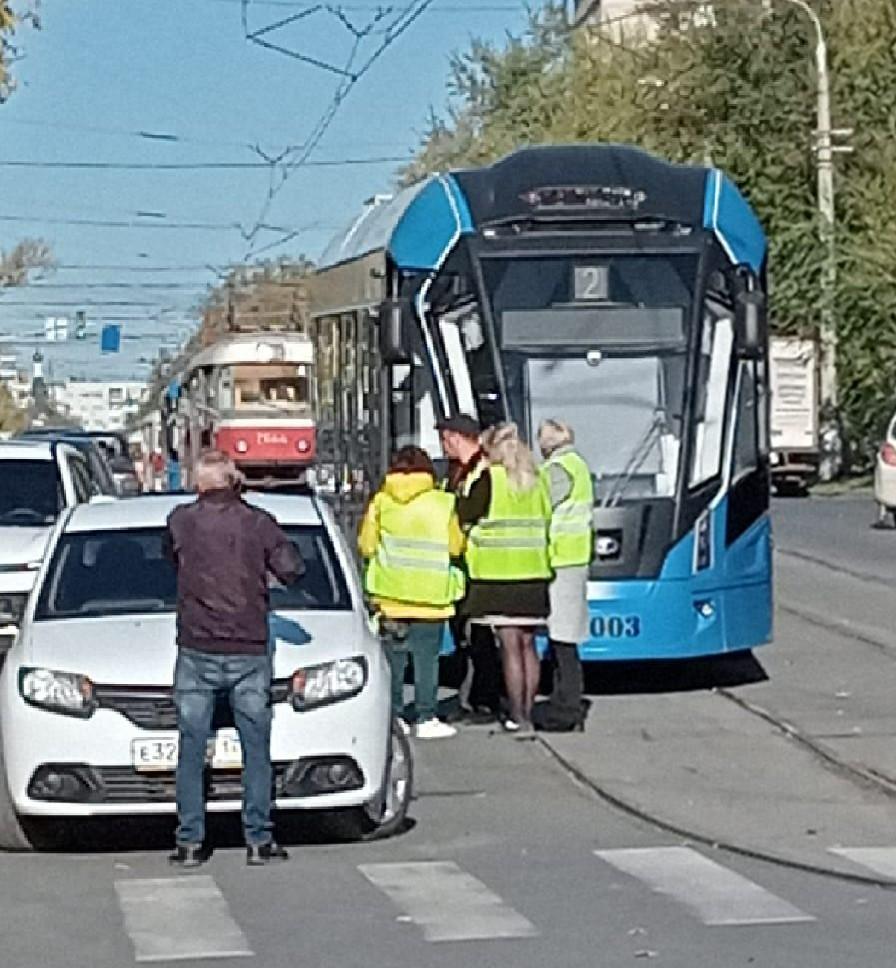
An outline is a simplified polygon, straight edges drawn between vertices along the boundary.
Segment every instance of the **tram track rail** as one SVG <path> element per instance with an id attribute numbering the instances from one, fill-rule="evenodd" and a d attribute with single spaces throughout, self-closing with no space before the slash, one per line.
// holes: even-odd
<path id="1" fill-rule="evenodd" d="M 612 791 L 579 768 L 570 758 L 561 752 L 548 740 L 538 734 L 534 742 L 566 775 L 576 786 L 606 805 L 620 813 L 665 834 L 670 834 L 688 843 L 698 844 L 716 851 L 751 860 L 758 861 L 780 868 L 810 874 L 839 882 L 887 890 L 896 890 L 896 880 L 857 873 L 802 861 L 760 848 L 738 843 L 734 840 L 716 837 L 694 828 L 687 827 L 666 818 L 652 810 L 634 803 Z"/>
<path id="2" fill-rule="evenodd" d="M 896 890 L 896 880 L 857 873 L 802 861 L 730 839 L 722 839 L 671 820 L 652 809 L 630 801 L 588 775 L 543 736 L 539 735 L 537 741 L 542 749 L 575 784 L 612 808 L 657 830 L 718 851 L 843 882 Z M 819 766 L 854 784 L 857 788 L 896 801 L 896 777 L 863 763 L 845 758 L 785 716 L 741 696 L 732 687 L 716 686 L 710 691 L 724 701 L 733 704 L 745 714 L 763 722 L 811 756 Z M 787 614 L 816 627 L 832 631 L 874 650 L 887 658 L 896 660 L 896 637 L 890 638 L 883 630 L 864 628 L 848 621 L 821 615 L 798 604 L 779 599 L 777 607 Z M 823 566 L 828 570 L 889 587 L 880 579 L 800 553 L 778 550 L 789 557 Z"/>

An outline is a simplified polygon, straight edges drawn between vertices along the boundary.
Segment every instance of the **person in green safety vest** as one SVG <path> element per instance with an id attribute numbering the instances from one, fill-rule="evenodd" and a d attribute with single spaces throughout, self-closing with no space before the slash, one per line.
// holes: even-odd
<path id="1" fill-rule="evenodd" d="M 503 679 L 500 656 L 491 627 L 469 623 L 465 601 L 460 601 L 457 607 L 457 613 L 450 624 L 456 647 L 453 663 L 457 672 L 463 670 L 459 692 L 461 718 L 476 724 L 492 723 L 501 718 Z M 481 498 L 488 490 L 488 464 L 480 444 L 481 429 L 478 421 L 469 415 L 458 414 L 441 420 L 436 424 L 443 452 L 449 462 L 448 473 L 443 485 L 445 489 L 457 496 L 458 514 L 463 524 L 466 518 L 470 492 L 477 485 L 477 498 Z M 483 509 L 473 516 L 474 520 L 488 509 L 486 500 Z"/>
<path id="2" fill-rule="evenodd" d="M 558 418 L 542 421 L 538 431 L 538 445 L 544 459 L 541 471 L 551 502 L 550 559 L 554 575 L 550 588 L 550 614 L 548 629 L 554 664 L 554 686 L 549 705 L 539 706 L 536 718 L 539 728 L 549 731 L 565 731 L 581 728 L 584 722 L 582 667 L 577 646 L 589 636 L 589 613 L 587 599 L 588 572 L 592 556 L 594 491 L 591 472 L 586 462 L 574 448 L 574 432 L 568 424 Z"/>
<path id="3" fill-rule="evenodd" d="M 549 500 L 532 453 L 520 437 L 515 423 L 504 423 L 490 429 L 483 434 L 482 445 L 489 462 L 489 473 L 473 483 L 460 522 L 469 528 L 465 558 L 470 584 L 466 607 L 472 622 L 491 626 L 498 638 L 510 713 L 503 727 L 512 732 L 531 732 L 531 714 L 540 678 L 540 664 L 534 643 L 535 629 L 546 624 L 549 608 L 548 586 L 551 575 L 548 550 Z"/>
<path id="4" fill-rule="evenodd" d="M 404 715 L 404 681 L 408 655 L 413 659 L 418 738 L 428 739 L 454 736 L 457 730 L 437 717 L 439 653 L 446 621 L 455 613 L 455 603 L 464 596 L 465 574 L 451 562 L 463 553 L 464 539 L 457 517 L 455 496 L 437 488 L 434 468 L 430 456 L 419 447 L 407 446 L 396 452 L 382 487 L 369 504 L 359 533 L 359 550 L 366 561 L 365 588 L 378 615 L 381 635 L 391 663 L 393 713 L 408 731 Z"/>

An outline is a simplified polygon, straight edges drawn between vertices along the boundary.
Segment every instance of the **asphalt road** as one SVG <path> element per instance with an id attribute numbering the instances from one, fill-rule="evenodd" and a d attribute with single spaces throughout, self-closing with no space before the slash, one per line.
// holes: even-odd
<path id="1" fill-rule="evenodd" d="M 369 845 L 314 844 L 313 830 L 290 829 L 293 853 L 290 863 L 273 869 L 246 869 L 232 830 L 217 831 L 224 844 L 200 874 L 172 875 L 163 858 L 168 826 L 119 829 L 89 852 L 0 857 L 2 964 L 19 968 L 68 968 L 74 964 L 119 968 L 144 960 L 259 964 L 271 968 L 299 966 L 500 966 L 624 966 L 641 959 L 663 966 L 738 965 L 839 968 L 889 965 L 896 893 L 835 881 L 685 843 L 607 807 L 569 779 L 537 743 L 518 741 L 481 730 L 419 748 L 420 781 L 412 828 L 392 841 Z"/>
<path id="2" fill-rule="evenodd" d="M 870 492 L 830 498 L 791 498 L 774 500 L 773 506 L 775 545 L 777 550 L 805 557 L 837 568 L 850 570 L 861 576 L 896 582 L 896 529 L 876 529 L 877 509 Z"/>
<path id="3" fill-rule="evenodd" d="M 890 593 L 886 584 L 859 576 L 892 573 L 896 534 L 869 530 L 874 510 L 867 498 L 776 502 L 779 610 L 777 644 L 757 652 L 754 675 L 704 667 L 589 678 L 597 693 L 588 731 L 560 740 L 556 747 L 595 786 L 700 836 L 675 835 L 604 802 L 560 765 L 540 742 L 520 741 L 477 726 L 450 740 L 417 744 L 418 793 L 409 830 L 389 842 L 353 845 L 322 843 L 317 826 L 295 821 L 281 827 L 293 858 L 275 869 L 246 869 L 234 824 L 215 824 L 216 852 L 199 874 L 174 874 L 164 862 L 172 824 L 81 827 L 65 849 L 37 855 L 0 855 L 0 965 L 12 968 L 125 968 L 138 962 L 282 966 L 495 966 L 585 968 L 631 965 L 796 968 L 890 968 L 896 891 L 797 869 L 803 858 L 840 858 L 839 871 L 896 879 L 896 801 L 858 786 L 711 687 L 728 685 L 736 698 L 760 706 L 844 757 L 886 768 L 896 729 L 890 709 L 896 678 L 896 642 L 887 622 Z M 784 859 L 771 864 L 711 847 L 712 840 L 737 842 Z"/>

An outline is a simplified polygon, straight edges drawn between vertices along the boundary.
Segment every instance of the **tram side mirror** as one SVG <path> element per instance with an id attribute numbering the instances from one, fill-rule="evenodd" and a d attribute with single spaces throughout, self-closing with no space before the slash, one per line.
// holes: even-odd
<path id="1" fill-rule="evenodd" d="M 736 344 L 739 355 L 745 358 L 754 358 L 760 355 L 766 326 L 766 302 L 762 293 L 756 290 L 744 290 L 737 294 L 735 313 Z"/>
<path id="2" fill-rule="evenodd" d="M 388 299 L 381 302 L 379 314 L 379 345 L 382 362 L 388 365 L 407 363 L 411 361 L 410 338 L 415 318 L 411 302 L 407 299 Z"/>

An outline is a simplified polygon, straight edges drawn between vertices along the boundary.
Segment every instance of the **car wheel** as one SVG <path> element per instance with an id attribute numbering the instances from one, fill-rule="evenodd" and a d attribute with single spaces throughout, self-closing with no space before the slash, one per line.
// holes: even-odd
<path id="1" fill-rule="evenodd" d="M 16 813 L 8 785 L 2 749 L 2 743 L 0 743 L 0 850 L 22 852 L 32 850 L 35 845 L 23 825 L 22 821 Z"/>
<path id="2" fill-rule="evenodd" d="M 351 841 L 370 841 L 388 838 L 401 831 L 404 827 L 412 796 L 413 782 L 413 761 L 410 740 L 398 723 L 394 719 L 391 731 L 389 764 L 386 775 L 384 803 L 334 812 L 325 819 L 327 831 L 337 839 Z"/>

